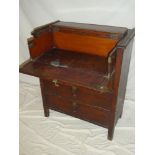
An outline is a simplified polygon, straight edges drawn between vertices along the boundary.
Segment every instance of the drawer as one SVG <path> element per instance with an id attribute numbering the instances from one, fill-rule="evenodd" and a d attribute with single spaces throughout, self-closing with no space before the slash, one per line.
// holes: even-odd
<path id="1" fill-rule="evenodd" d="M 46 94 L 55 95 L 66 97 L 68 98 L 69 97 L 73 96 L 72 89 L 72 87 L 63 83 L 60 82 L 56 80 L 46 81 L 48 80 L 42 80 L 43 87 L 44 91 Z"/>
<path id="2" fill-rule="evenodd" d="M 85 88 L 79 88 L 79 89 L 78 91 L 78 87 L 77 90 L 74 96 L 75 96 L 75 98 L 81 102 L 83 104 L 87 104 L 98 107 L 102 107 L 102 108 L 110 110 L 111 105 L 112 101 L 112 93 L 104 92 L 105 93 L 100 93 L 96 91 Z"/>
<path id="3" fill-rule="evenodd" d="M 98 92 L 97 91 L 82 87 L 83 86 L 70 86 L 66 84 L 62 83 L 58 81 L 45 81 L 45 79 L 43 83 L 44 85 L 44 89 L 45 93 L 52 95 L 55 95 L 64 97 L 70 99 L 75 99 L 82 103 L 83 104 L 87 104 L 92 105 L 97 107 L 101 107 L 109 110 L 111 106 L 112 98 L 112 93 L 106 92 L 102 93 Z"/>
<path id="4" fill-rule="evenodd" d="M 70 115 L 87 121 L 103 126 L 107 127 L 108 123 L 109 115 L 109 111 L 104 110 L 101 108 L 94 107 L 89 105 L 82 104 L 78 102 L 73 100 L 73 101 L 65 99 L 61 97 L 52 95 L 46 95 L 47 103 L 48 103 L 48 107 L 54 110 L 65 113 Z"/>

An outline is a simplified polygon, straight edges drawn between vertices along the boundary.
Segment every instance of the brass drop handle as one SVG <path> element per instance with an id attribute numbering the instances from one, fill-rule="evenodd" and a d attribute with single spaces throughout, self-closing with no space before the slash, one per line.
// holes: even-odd
<path id="1" fill-rule="evenodd" d="M 72 103 L 73 111 L 77 111 L 76 110 L 78 107 L 79 106 L 77 102 L 74 102 Z"/>
<path id="2" fill-rule="evenodd" d="M 59 87 L 58 81 L 59 80 L 55 79 L 52 81 L 56 87 Z"/>

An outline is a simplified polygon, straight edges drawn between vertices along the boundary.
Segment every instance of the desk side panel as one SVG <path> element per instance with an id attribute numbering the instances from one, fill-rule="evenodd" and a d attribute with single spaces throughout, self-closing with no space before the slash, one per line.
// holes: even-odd
<path id="1" fill-rule="evenodd" d="M 121 40 L 117 46 L 117 51 L 116 60 L 115 71 L 113 88 L 114 90 L 113 100 L 112 102 L 110 123 L 108 133 L 108 139 L 112 140 L 114 131 L 115 124 L 116 124 L 119 117 L 121 117 L 122 113 L 125 96 L 128 76 L 130 62 L 132 49 L 133 39 L 135 32 L 135 31 L 133 28 L 132 30 L 128 30 L 126 37 Z"/>
<path id="2" fill-rule="evenodd" d="M 52 34 L 52 32 L 44 31 L 46 32 L 43 32 L 38 36 L 33 37 L 28 39 L 28 45 L 29 49 L 30 57 L 33 59 L 39 56 L 44 53 L 50 49 L 54 46 Z"/>
<path id="3" fill-rule="evenodd" d="M 121 51 L 124 50 L 123 54 L 123 58 L 121 72 L 119 85 L 118 92 L 117 103 L 116 108 L 115 121 L 116 123 L 118 119 L 122 116 L 124 101 L 125 100 L 126 88 L 127 84 L 128 76 L 129 69 L 131 56 L 133 43 L 133 39 L 129 44 L 125 50 L 121 48 L 122 49 L 118 49 Z"/>

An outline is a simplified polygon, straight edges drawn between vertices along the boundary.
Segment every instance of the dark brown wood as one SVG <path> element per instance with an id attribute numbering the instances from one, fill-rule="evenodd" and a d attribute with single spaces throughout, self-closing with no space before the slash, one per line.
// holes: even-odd
<path id="1" fill-rule="evenodd" d="M 87 88 L 82 86 L 70 85 L 70 84 L 59 81 L 58 80 L 56 85 L 52 80 L 50 81 L 46 80 L 42 80 L 42 84 L 44 85 L 45 89 L 44 88 L 45 93 L 51 95 L 60 96 L 69 100 L 75 100 L 83 104 L 91 105 L 95 107 L 100 107 L 104 108 L 108 110 L 110 110 L 112 99 L 112 93 L 108 92 L 101 93 Z"/>
<path id="2" fill-rule="evenodd" d="M 124 39 L 120 41 L 117 48 L 116 63 L 115 68 L 114 85 L 114 92 L 112 104 L 111 111 L 112 113 L 110 117 L 110 123 L 108 131 L 108 139 L 110 140 L 114 139 L 113 138 L 114 127 L 119 117 L 120 118 L 122 114 L 122 113 L 125 96 L 126 88 L 127 81 L 129 68 L 131 55 L 132 49 L 132 45 L 134 34 L 134 29 L 130 30 L 128 30 L 128 32 Z M 125 42 L 128 43 L 128 47 L 127 44 L 124 44 Z"/>
<path id="3" fill-rule="evenodd" d="M 20 66 L 20 72 L 40 78 L 40 83 L 43 102 L 44 114 L 47 118 L 49 115 L 49 109 L 55 110 L 67 114 L 90 122 L 108 128 L 108 139 L 112 141 L 115 126 L 118 119 L 121 117 L 123 109 L 130 61 L 132 48 L 132 44 L 135 31 L 134 29 L 130 30 L 126 28 L 88 24 L 75 23 L 69 22 L 62 22 L 59 21 L 36 28 L 32 33 L 33 37 L 28 40 L 29 49 L 31 58 Z"/>
<path id="4" fill-rule="evenodd" d="M 87 35 L 90 35 L 91 32 L 91 35 L 96 34 L 97 36 L 101 36 L 105 38 L 107 38 L 118 39 L 118 40 L 123 38 L 123 37 L 127 32 L 128 29 L 123 27 L 119 27 L 103 25 L 87 24 L 81 23 L 67 22 L 59 21 L 61 22 L 57 22 L 53 24 L 54 29 L 55 27 L 59 29 L 61 31 L 67 30 L 65 31 L 69 32 L 67 31 L 73 31 L 77 33 L 81 32 L 82 35 L 83 33 Z"/>
<path id="5" fill-rule="evenodd" d="M 99 125 L 106 127 L 108 127 L 109 111 L 98 107 L 94 107 L 86 104 L 83 104 L 79 102 L 76 100 L 71 100 L 64 98 L 61 96 L 52 95 L 47 94 L 46 97 L 46 98 L 48 102 L 48 107 L 52 109 L 57 110 L 57 111 L 65 113 L 72 116 L 86 120 L 90 122 L 95 122 Z"/>
<path id="6" fill-rule="evenodd" d="M 75 84 L 75 80 L 76 81 L 76 85 L 83 86 L 88 87 L 86 88 L 94 89 L 101 92 L 103 91 L 110 92 L 111 90 L 109 83 L 111 79 L 109 80 L 107 76 L 108 74 L 108 59 L 97 56 L 87 55 L 89 54 L 83 54 L 56 49 L 54 49 L 47 52 L 45 53 L 37 59 L 30 61 L 26 64 L 20 70 L 20 72 L 24 73 L 38 77 L 45 79 L 50 80 L 58 79 L 58 81 L 63 81 L 63 82 L 67 81 L 67 83 Z M 51 63 L 53 62 L 57 62 L 58 60 L 60 63 L 58 67 L 53 66 Z"/>
<path id="7" fill-rule="evenodd" d="M 48 103 L 47 99 L 45 95 L 45 88 L 43 83 L 41 79 L 40 78 L 40 83 L 42 98 L 43 103 L 44 113 L 45 117 L 49 117 L 49 110 Z"/>

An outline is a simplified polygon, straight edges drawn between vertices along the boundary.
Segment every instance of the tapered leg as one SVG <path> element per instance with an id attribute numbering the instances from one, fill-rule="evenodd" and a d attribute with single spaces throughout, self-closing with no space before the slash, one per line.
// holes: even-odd
<path id="1" fill-rule="evenodd" d="M 45 92 L 44 89 L 44 84 L 42 79 L 40 79 L 40 84 L 42 97 L 43 104 L 44 114 L 45 117 L 49 117 L 50 112 L 49 111 L 48 105 L 46 99 L 46 94 L 43 92 Z"/>
<path id="2" fill-rule="evenodd" d="M 114 130 L 114 126 L 113 128 L 109 128 L 108 131 L 108 140 L 112 140 L 113 138 Z"/>
<path id="3" fill-rule="evenodd" d="M 50 113 L 48 108 L 46 107 L 44 107 L 44 115 L 45 117 L 49 117 L 49 115 Z"/>

